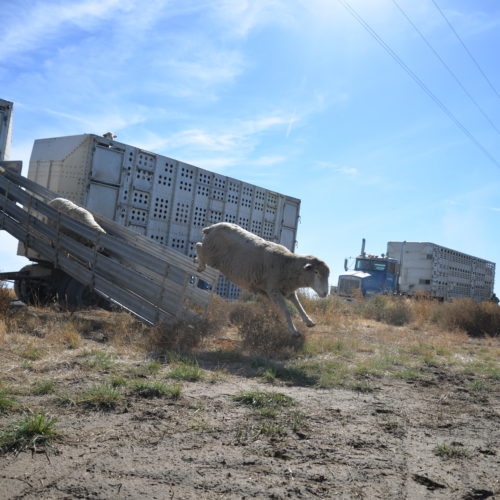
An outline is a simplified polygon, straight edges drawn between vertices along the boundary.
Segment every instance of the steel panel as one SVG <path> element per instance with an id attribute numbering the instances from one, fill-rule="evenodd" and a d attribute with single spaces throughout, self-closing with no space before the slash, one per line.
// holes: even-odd
<path id="1" fill-rule="evenodd" d="M 118 188 L 113 186 L 98 184 L 91 182 L 89 186 L 89 190 L 87 196 L 85 205 L 88 210 L 94 211 L 110 219 L 114 219 L 117 205 L 118 193 Z"/>
<path id="2" fill-rule="evenodd" d="M 119 185 L 121 177 L 121 172 L 123 160 L 123 150 L 97 145 L 94 150 L 92 160 L 92 165 L 90 177 L 92 180 L 103 183 Z"/>

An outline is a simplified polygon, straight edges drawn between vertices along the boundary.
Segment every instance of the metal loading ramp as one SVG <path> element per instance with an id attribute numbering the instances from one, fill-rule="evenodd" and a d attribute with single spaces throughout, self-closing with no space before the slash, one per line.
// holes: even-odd
<path id="1" fill-rule="evenodd" d="M 191 258 L 152 241 L 104 217 L 94 214 L 95 220 L 105 229 L 106 235 L 50 207 L 47 203 L 58 195 L 8 168 L 0 168 L 0 229 L 6 230 L 22 244 L 29 253 L 30 259 L 38 263 L 31 267 L 41 266 L 42 271 L 37 279 L 55 291 L 67 275 L 83 285 L 88 290 L 124 308 L 149 324 L 198 319 L 206 313 L 219 272 L 212 269 L 199 273 Z M 17 273 L 4 273 L 3 278 L 7 275 Z"/>

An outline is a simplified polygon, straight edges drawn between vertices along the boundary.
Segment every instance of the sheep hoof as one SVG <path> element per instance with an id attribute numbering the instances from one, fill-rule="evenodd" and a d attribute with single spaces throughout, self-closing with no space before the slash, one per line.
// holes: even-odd
<path id="1" fill-rule="evenodd" d="M 305 324 L 307 325 L 306 326 L 310 328 L 315 326 L 317 325 L 313 322 L 309 322 Z"/>

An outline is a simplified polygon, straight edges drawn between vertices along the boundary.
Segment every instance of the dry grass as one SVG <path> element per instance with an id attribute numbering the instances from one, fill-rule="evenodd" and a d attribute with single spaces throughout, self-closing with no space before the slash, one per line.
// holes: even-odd
<path id="1" fill-rule="evenodd" d="M 171 324 L 163 323 L 151 329 L 146 342 L 146 350 L 159 358 L 167 352 L 186 352 L 191 351 L 198 347 L 211 332 L 211 326 L 209 320 L 201 320 L 196 322 L 181 321 Z"/>
<path id="2" fill-rule="evenodd" d="M 304 337 L 292 337 L 289 332 L 286 325 L 278 311 L 266 300 L 262 299 L 254 302 L 238 303 L 232 306 L 230 316 L 230 320 L 238 329 L 241 340 L 242 349 L 247 352 L 274 357 L 288 357 L 294 353 L 301 350 L 304 344 Z"/>
<path id="3" fill-rule="evenodd" d="M 82 333 L 81 335 L 82 329 L 78 321 L 71 319 L 64 321 L 48 321 L 45 336 L 47 341 L 56 345 L 58 344 L 64 348 L 75 349 L 81 346 Z"/>
<path id="4" fill-rule="evenodd" d="M 323 299 L 311 298 L 310 296 L 299 294 L 299 298 L 305 309 L 311 315 L 313 319 L 319 327 L 327 327 L 329 331 L 336 332 L 348 330 L 354 325 L 357 320 L 355 310 L 350 303 L 336 296 L 329 296 Z"/>
<path id="5" fill-rule="evenodd" d="M 117 347 L 126 347 L 132 345 L 144 345 L 145 341 L 145 336 L 147 335 L 148 327 L 128 313 L 126 312 L 117 312 L 113 314 L 114 320 L 111 322 L 107 321 L 103 321 L 102 327 L 102 331 L 104 335 L 111 343 Z"/>
<path id="6" fill-rule="evenodd" d="M 482 336 L 489 335 L 496 336 L 500 335 L 500 307 L 492 302 L 477 303 L 468 298 L 447 303 L 440 304 L 440 307 L 433 309 L 432 320 L 443 329 L 460 329 L 472 336 Z"/>
<path id="7" fill-rule="evenodd" d="M 13 290 L 5 287 L 3 282 L 0 282 L 0 317 L 6 314 L 11 302 L 15 299 L 15 295 Z"/>
<path id="8" fill-rule="evenodd" d="M 318 326 L 306 330 L 299 317 L 294 318 L 304 335 L 297 339 L 290 336 L 280 312 L 266 300 L 253 297 L 248 301 L 231 302 L 215 298 L 206 320 L 148 327 L 126 313 L 96 310 L 70 314 L 49 309 L 28 308 L 13 311 L 8 308 L 0 316 L 0 352 L 5 370 L 0 374 L 0 382 L 8 383 L 7 373 L 15 373 L 28 381 L 32 372 L 49 373 L 45 378 L 57 376 L 54 366 L 66 366 L 72 362 L 87 376 L 102 371 L 126 378 L 141 372 L 147 377 L 155 375 L 144 368 L 153 358 L 176 366 L 172 353 L 187 353 L 197 369 L 196 358 L 210 353 L 217 370 L 231 364 L 245 365 L 245 370 L 271 383 L 288 383 L 301 385 L 339 386 L 371 391 L 378 377 L 424 378 L 433 366 L 473 376 L 475 387 L 491 387 L 491 381 L 500 379 L 498 332 L 499 307 L 491 303 L 478 304 L 462 301 L 446 304 L 429 301 L 376 297 L 367 301 L 350 302 L 334 297 L 323 299 L 300 297 L 305 307 Z M 156 373 L 164 369 L 157 361 Z M 470 336 L 482 334 L 480 341 Z M 137 359 L 147 359 L 137 367 Z"/>
<path id="9" fill-rule="evenodd" d="M 209 339 L 225 328 L 229 321 L 229 315 L 230 307 L 227 301 L 219 297 L 214 297 L 210 308 L 205 318 L 198 320 L 180 320 L 173 323 L 163 323 L 151 328 L 147 328 L 144 332 L 144 349 L 153 355 L 161 357 L 167 352 L 174 352 L 181 353 L 193 351 L 203 345 Z"/>
<path id="10" fill-rule="evenodd" d="M 413 315 L 412 300 L 401 297 L 393 297 L 382 295 L 376 295 L 368 300 L 358 301 L 356 307 L 360 315 L 366 318 L 396 326 L 401 326 L 410 323 L 413 319 Z"/>

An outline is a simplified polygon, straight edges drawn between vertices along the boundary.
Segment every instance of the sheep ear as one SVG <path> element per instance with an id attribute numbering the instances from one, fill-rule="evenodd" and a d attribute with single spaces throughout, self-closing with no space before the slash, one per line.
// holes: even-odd
<path id="1" fill-rule="evenodd" d="M 307 263 L 306 265 L 305 263 L 304 269 L 307 270 L 311 270 L 313 269 L 313 265 L 311 263 Z"/>

